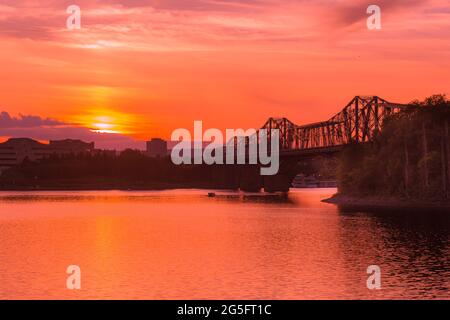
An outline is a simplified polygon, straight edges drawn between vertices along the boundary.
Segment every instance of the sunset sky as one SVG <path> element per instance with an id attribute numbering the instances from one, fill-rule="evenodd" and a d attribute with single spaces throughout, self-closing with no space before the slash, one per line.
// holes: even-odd
<path id="1" fill-rule="evenodd" d="M 158 137 L 168 139 L 175 128 L 192 128 L 194 120 L 203 120 L 204 126 L 222 129 L 260 127 L 269 116 L 286 117 L 298 124 L 328 119 L 356 95 L 377 95 L 394 102 L 407 102 L 437 93 L 450 94 L 450 4 L 448 0 L 376 0 L 372 1 L 326 0 L 174 0 L 0 0 L 0 113 L 0 137 L 27 136 L 41 140 L 60 138 L 78 138 L 95 141 L 99 147 L 119 148 L 144 145 L 135 141 Z M 367 30 L 367 7 L 371 4 L 380 5 L 382 14 L 382 29 L 378 31 Z M 81 30 L 66 29 L 66 8 L 73 3 L 81 8 Z"/>

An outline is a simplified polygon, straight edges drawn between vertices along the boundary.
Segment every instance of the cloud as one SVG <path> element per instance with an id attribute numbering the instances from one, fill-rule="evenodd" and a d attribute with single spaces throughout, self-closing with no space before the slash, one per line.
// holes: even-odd
<path id="1" fill-rule="evenodd" d="M 21 115 L 12 118 L 8 112 L 0 112 L 0 137 L 14 138 L 25 137 L 41 140 L 79 139 L 88 142 L 95 142 L 96 148 L 107 149 L 113 149 L 122 150 L 127 148 L 140 149 L 144 149 L 145 143 L 121 134 L 103 133 L 94 132 L 87 128 L 56 120 L 32 115 Z"/>
<path id="2" fill-rule="evenodd" d="M 38 116 L 26 115 L 19 115 L 19 117 L 11 117 L 8 112 L 0 112 L 0 127 L 3 129 L 30 128 L 34 127 L 47 126 L 55 126 L 62 125 L 63 123 L 53 119 L 45 118 L 45 119 Z"/>
<path id="3" fill-rule="evenodd" d="M 291 0 L 287 1 L 269 0 L 98 0 L 78 0 L 77 4 L 82 10 L 82 30 L 75 32 L 65 31 L 66 7 L 72 2 L 63 0 L 41 1 L 38 6 L 26 0 L 13 1 L 5 0 L 5 10 L 0 9 L 0 34 L 10 37 L 52 41 L 68 46 L 88 49 L 110 47 L 101 43 L 114 43 L 114 47 L 126 50 L 135 49 L 152 51 L 163 48 L 172 51 L 205 48 L 217 48 L 219 41 L 237 41 L 246 46 L 256 42 L 266 41 L 273 44 L 294 38 L 300 41 L 310 37 L 298 37 L 305 34 L 319 41 L 331 31 L 346 30 L 351 26 L 367 18 L 366 9 L 372 3 L 367 0 L 344 1 L 340 0 Z M 440 0 L 380 0 L 376 3 L 382 8 L 382 15 L 400 15 L 413 11 L 422 6 L 424 10 L 443 7 Z M 366 24 L 361 24 L 363 30 Z M 408 21 L 403 21 L 406 26 Z"/>
<path id="4" fill-rule="evenodd" d="M 52 39 L 52 26 L 46 21 L 39 18 L 33 17 L 12 17 L 0 20 L 0 34 L 16 38 L 26 38 L 40 40 L 48 40 Z"/>

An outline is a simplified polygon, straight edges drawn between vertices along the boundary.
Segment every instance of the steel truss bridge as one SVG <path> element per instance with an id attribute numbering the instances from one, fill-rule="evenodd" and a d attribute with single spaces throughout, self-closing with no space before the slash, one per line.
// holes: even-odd
<path id="1" fill-rule="evenodd" d="M 413 109 L 415 105 L 402 104 L 389 102 L 377 96 L 356 96 L 338 113 L 326 121 L 302 125 L 297 125 L 285 118 L 269 118 L 259 130 L 249 135 L 235 136 L 233 142 L 235 158 L 239 154 L 242 160 L 242 152 L 246 152 L 244 158 L 252 159 L 253 165 L 244 166 L 236 172 L 224 173 L 227 178 L 236 177 L 236 183 L 231 185 L 247 191 L 259 191 L 262 187 L 267 192 L 288 191 L 292 180 L 298 173 L 298 160 L 310 160 L 319 155 L 333 155 L 340 152 L 346 145 L 373 141 L 376 136 L 382 129 L 385 121 L 393 115 Z M 273 176 L 260 176 L 260 166 L 256 161 L 256 157 L 263 141 L 270 151 L 271 141 L 275 136 L 274 130 L 278 130 L 279 138 L 280 163 L 279 172 Z"/>
<path id="2" fill-rule="evenodd" d="M 381 129 L 385 120 L 390 116 L 407 110 L 413 108 L 413 105 L 395 103 L 389 102 L 377 96 L 356 96 L 338 113 L 326 121 L 302 125 L 297 125 L 285 118 L 269 118 L 261 129 L 266 129 L 268 133 L 275 129 L 279 129 L 280 143 L 280 151 L 281 155 L 288 155 L 313 154 L 339 151 L 343 146 L 353 143 L 362 143 L 372 141 L 376 135 Z M 272 134 L 267 134 L 269 140 Z"/>

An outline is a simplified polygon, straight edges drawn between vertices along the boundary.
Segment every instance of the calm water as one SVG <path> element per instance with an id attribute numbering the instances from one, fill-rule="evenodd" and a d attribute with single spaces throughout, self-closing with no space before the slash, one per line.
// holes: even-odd
<path id="1" fill-rule="evenodd" d="M 0 193 L 0 298 L 58 298 L 179 299 L 318 299 L 441 298 L 450 299 L 450 217 L 448 213 L 424 212 L 343 212 L 334 206 L 319 201 L 334 193 L 334 189 L 292 191 L 286 199 L 271 196 L 218 192 L 217 198 L 208 198 L 205 191 L 194 190 L 153 192 L 70 192 Z M 82 290 L 76 291 L 66 290 L 66 267 L 73 264 L 81 267 Z M 366 286 L 366 268 L 371 264 L 379 265 L 382 272 L 382 289 L 370 291 Z"/>

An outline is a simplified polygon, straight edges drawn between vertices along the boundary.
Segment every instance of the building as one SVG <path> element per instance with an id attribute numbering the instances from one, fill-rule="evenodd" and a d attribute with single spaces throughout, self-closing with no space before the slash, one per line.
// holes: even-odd
<path id="1" fill-rule="evenodd" d="M 68 140 L 51 141 L 48 145 L 29 138 L 12 138 L 0 144 L 0 171 L 6 168 L 20 164 L 26 159 L 34 161 L 47 157 L 53 154 L 77 154 L 89 152 L 94 152 L 94 143 L 87 143 L 80 140 L 74 140 L 66 139 Z"/>
<path id="2" fill-rule="evenodd" d="M 22 163 L 25 158 L 27 158 L 31 161 L 35 161 L 51 154 L 50 150 L 47 145 L 31 139 L 27 138 L 11 138 L 5 142 L 0 144 L 0 167 L 10 167 Z"/>
<path id="3" fill-rule="evenodd" d="M 150 141 L 147 141 L 146 146 L 146 154 L 147 156 L 155 158 L 166 157 L 168 153 L 167 148 L 167 141 L 158 138 L 154 138 Z"/>

